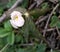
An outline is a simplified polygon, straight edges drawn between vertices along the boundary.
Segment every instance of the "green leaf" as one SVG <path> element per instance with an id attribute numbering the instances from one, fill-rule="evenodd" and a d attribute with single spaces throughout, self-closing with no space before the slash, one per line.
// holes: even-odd
<path id="1" fill-rule="evenodd" d="M 15 38 L 15 42 L 18 43 L 19 42 L 23 43 L 24 41 L 23 40 L 23 36 L 20 34 L 16 34 Z"/>
<path id="2" fill-rule="evenodd" d="M 45 8 L 36 8 L 33 10 L 29 11 L 30 15 L 34 17 L 34 19 L 36 19 L 41 16 L 44 15 L 52 9 L 48 7 Z"/>
<path id="3" fill-rule="evenodd" d="M 0 51 L 6 44 L 6 38 L 0 38 Z"/>
<path id="4" fill-rule="evenodd" d="M 28 7 L 28 4 L 29 0 L 23 0 L 21 7 L 26 8 Z"/>
<path id="5" fill-rule="evenodd" d="M 52 9 L 50 8 L 48 3 L 44 2 L 46 3 L 41 3 L 43 4 L 39 7 L 41 8 L 36 8 L 32 10 L 29 12 L 31 16 L 32 15 L 34 18 L 35 19 L 36 19 L 41 16 L 44 15 Z"/>
<path id="6" fill-rule="evenodd" d="M 60 21 L 57 16 L 52 16 L 51 23 L 50 22 L 50 27 L 56 27 L 56 25 L 59 29 L 60 27 Z"/>
<path id="7" fill-rule="evenodd" d="M 4 1 L 0 2 L 0 8 L 5 9 L 6 9 L 6 4 L 9 2 L 6 0 L 6 2 L 2 2 Z"/>
<path id="8" fill-rule="evenodd" d="M 16 50 L 16 52 L 25 52 L 25 50 L 20 48 L 21 49 Z"/>
<path id="9" fill-rule="evenodd" d="M 1 6 L 0 8 L 0 16 L 1 16 L 3 12 L 3 8 Z"/>
<path id="10" fill-rule="evenodd" d="M 28 25 L 29 23 L 28 28 L 31 36 L 38 38 L 42 37 L 41 36 L 40 32 L 39 32 L 34 23 L 32 19 L 32 17 L 28 18 L 28 23 L 29 21 Z"/>
<path id="11" fill-rule="evenodd" d="M 27 18 L 24 26 L 23 28 L 22 26 L 23 36 L 25 37 L 25 41 L 28 42 L 29 30 L 29 22 Z"/>
<path id="12" fill-rule="evenodd" d="M 50 22 L 50 27 L 55 27 L 57 24 L 59 20 L 57 16 L 52 16 L 51 23 Z"/>
<path id="13" fill-rule="evenodd" d="M 9 8 L 17 1 L 15 0 L 9 0 L 9 2 L 7 4 L 7 8 Z"/>
<path id="14" fill-rule="evenodd" d="M 60 52 L 60 50 L 53 50 L 53 52 Z"/>
<path id="15" fill-rule="evenodd" d="M 9 46 L 8 48 L 3 51 L 5 52 L 15 52 L 15 46 Z"/>
<path id="16" fill-rule="evenodd" d="M 0 29 L 0 38 L 2 38 L 7 36 L 11 33 L 5 30 L 7 29 Z"/>
<path id="17" fill-rule="evenodd" d="M 60 28 L 60 22 L 59 20 L 56 26 L 59 28 Z"/>
<path id="18" fill-rule="evenodd" d="M 44 8 L 49 7 L 49 4 L 46 2 L 42 4 L 41 7 L 42 9 L 46 9 Z"/>
<path id="19" fill-rule="evenodd" d="M 8 35 L 7 40 L 7 42 L 11 45 L 15 44 L 14 43 L 14 32 L 10 32 L 10 35 Z"/>
<path id="20" fill-rule="evenodd" d="M 18 11 L 22 13 L 23 14 L 24 14 L 28 11 L 24 8 L 20 7 L 16 7 L 14 10 L 14 11 Z"/>
<path id="21" fill-rule="evenodd" d="M 35 52 L 45 52 L 46 48 L 46 44 L 40 44 L 39 46 L 38 44 L 37 51 Z"/>
<path id="22" fill-rule="evenodd" d="M 28 47 L 26 50 L 26 52 L 45 52 L 46 48 L 46 44 L 34 44 L 36 45 L 32 47 Z"/>
<path id="23" fill-rule="evenodd" d="M 4 28 L 8 31 L 12 31 L 12 27 L 9 21 L 6 21 L 4 24 Z"/>
<path id="24" fill-rule="evenodd" d="M 35 26 L 34 21 L 33 23 L 32 17 L 25 18 L 25 21 L 26 19 L 25 24 L 22 28 L 23 34 L 25 38 L 25 40 L 29 41 L 28 40 L 30 35 L 32 37 L 39 38 L 40 40 L 41 34 L 40 33 Z"/>
<path id="25" fill-rule="evenodd" d="M 36 46 L 32 47 L 28 47 L 26 50 L 26 52 L 36 52 Z"/>

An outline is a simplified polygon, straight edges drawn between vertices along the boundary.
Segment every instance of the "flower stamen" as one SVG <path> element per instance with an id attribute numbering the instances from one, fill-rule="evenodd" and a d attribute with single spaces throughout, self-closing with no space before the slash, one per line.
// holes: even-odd
<path id="1" fill-rule="evenodd" d="M 14 20 L 18 21 L 18 16 L 15 16 Z"/>

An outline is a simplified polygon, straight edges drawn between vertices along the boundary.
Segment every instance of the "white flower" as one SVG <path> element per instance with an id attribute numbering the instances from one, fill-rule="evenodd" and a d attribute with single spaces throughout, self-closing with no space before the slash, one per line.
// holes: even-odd
<path id="1" fill-rule="evenodd" d="M 11 14 L 11 18 L 10 22 L 13 27 L 17 29 L 18 27 L 22 27 L 23 26 L 25 21 L 23 17 L 22 18 L 22 13 L 21 13 L 17 11 L 13 11 Z"/>

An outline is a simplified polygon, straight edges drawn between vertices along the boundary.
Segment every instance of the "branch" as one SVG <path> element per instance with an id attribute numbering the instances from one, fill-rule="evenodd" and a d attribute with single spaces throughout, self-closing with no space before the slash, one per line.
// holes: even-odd
<path id="1" fill-rule="evenodd" d="M 43 18 L 39 17 L 40 18 L 42 19 L 38 19 L 35 23 L 37 25 L 43 21 L 47 19 L 49 14 L 48 15 L 41 17 Z"/>
<path id="2" fill-rule="evenodd" d="M 36 5 L 36 2 L 35 1 L 32 5 L 31 3 L 31 6 L 27 9 L 30 10 Z"/>
<path id="3" fill-rule="evenodd" d="M 47 29 L 46 32 L 48 32 L 56 30 L 56 28 L 49 28 L 51 29 Z M 43 30 L 40 32 L 45 32 Z"/>
<path id="4" fill-rule="evenodd" d="M 56 39 L 60 39 L 60 32 L 57 26 L 56 27 L 56 28 L 58 35 Z"/>
<path id="5" fill-rule="evenodd" d="M 5 19 L 7 15 L 5 14 L 17 7 L 18 4 L 22 2 L 22 0 L 17 0 L 12 6 L 12 7 L 5 12 L 3 14 L 0 18 L 0 23 Z"/>
<path id="6" fill-rule="evenodd" d="M 6 44 L 0 51 L 1 52 L 3 52 L 8 46 L 8 44 Z"/>
<path id="7" fill-rule="evenodd" d="M 58 3 L 53 9 L 50 15 L 49 16 L 48 20 L 47 21 L 44 29 L 43 36 L 45 37 L 46 32 L 48 24 L 52 15 L 59 5 Z"/>

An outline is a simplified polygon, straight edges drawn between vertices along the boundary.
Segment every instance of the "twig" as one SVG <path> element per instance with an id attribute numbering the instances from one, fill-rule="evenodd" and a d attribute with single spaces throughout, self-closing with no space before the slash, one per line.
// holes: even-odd
<path id="1" fill-rule="evenodd" d="M 50 29 L 45 30 L 47 31 L 52 31 L 56 29 L 57 28 L 52 28 Z"/>
<path id="2" fill-rule="evenodd" d="M 50 15 L 49 16 L 48 20 L 47 21 L 44 29 L 43 36 L 45 37 L 46 32 L 48 24 L 52 15 L 59 5 L 58 3 L 53 9 Z"/>
<path id="3" fill-rule="evenodd" d="M 56 28 L 51 28 L 49 29 L 45 30 L 48 32 L 56 30 Z M 40 31 L 43 32 L 45 31 Z"/>
<path id="4" fill-rule="evenodd" d="M 42 3 L 45 1 L 43 0 L 35 0 L 37 3 L 36 7 L 37 7 Z"/>
<path id="5" fill-rule="evenodd" d="M 36 5 L 36 2 L 35 1 L 32 5 L 31 3 L 31 6 L 27 9 L 30 10 Z"/>
<path id="6" fill-rule="evenodd" d="M 56 27 L 56 28 L 58 35 L 56 39 L 59 39 L 60 37 L 60 33 L 58 27 Z"/>
<path id="7" fill-rule="evenodd" d="M 16 8 L 18 4 L 22 2 L 22 0 L 17 0 L 9 10 L 8 8 L 8 11 L 6 12 L 8 12 L 13 9 Z M 6 17 L 7 16 L 5 12 L 4 12 L 2 16 L 0 18 L 0 22 L 2 22 Z"/>
<path id="8" fill-rule="evenodd" d="M 30 43 L 26 44 L 19 44 L 19 46 L 33 46 L 35 44 L 33 43 Z"/>
<path id="9" fill-rule="evenodd" d="M 28 46 L 34 46 L 36 44 L 32 42 L 33 43 L 21 44 L 16 45 L 20 47 L 21 46 L 27 47 Z"/>
<path id="10" fill-rule="evenodd" d="M 6 44 L 0 51 L 1 52 L 2 52 L 7 48 L 8 44 Z"/>
<path id="11" fill-rule="evenodd" d="M 47 16 L 42 16 L 44 17 L 40 19 L 35 22 L 36 26 L 37 25 L 43 21 L 48 18 L 48 14 Z"/>
<path id="12" fill-rule="evenodd" d="M 51 48 L 50 52 L 53 52 L 53 49 Z"/>
<path id="13" fill-rule="evenodd" d="M 60 37 L 60 33 L 58 27 L 56 27 L 57 32 Z"/>

